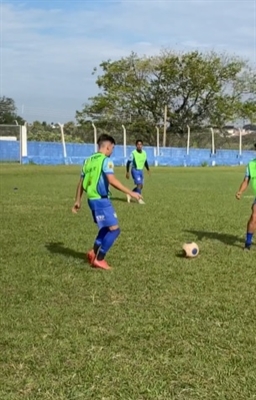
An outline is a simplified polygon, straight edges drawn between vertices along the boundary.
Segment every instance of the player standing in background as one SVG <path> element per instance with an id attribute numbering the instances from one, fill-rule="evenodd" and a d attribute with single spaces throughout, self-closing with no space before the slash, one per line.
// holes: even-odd
<path id="1" fill-rule="evenodd" d="M 131 174 L 134 181 L 135 187 L 133 190 L 133 192 L 141 194 L 144 182 L 144 177 L 143 170 L 145 166 L 147 170 L 150 175 L 150 171 L 147 159 L 147 155 L 145 151 L 143 149 L 143 141 L 141 140 L 137 140 L 136 143 L 136 149 L 132 152 L 126 165 L 126 178 L 128 179 L 130 178 L 129 167 L 130 169 L 130 164 L 132 164 L 131 170 Z M 128 203 L 130 203 L 131 197 L 128 193 L 127 198 Z M 145 204 L 143 200 L 141 199 L 138 200 L 140 204 Z"/>
<path id="2" fill-rule="evenodd" d="M 98 152 L 89 157 L 85 162 L 82 169 L 81 177 L 77 186 L 75 203 L 72 210 L 75 214 L 80 209 L 82 196 L 85 190 L 88 200 L 88 205 L 91 210 L 94 221 L 98 226 L 99 230 L 92 249 L 87 254 L 88 262 L 94 267 L 104 269 L 111 269 L 105 260 L 106 255 L 120 234 L 120 230 L 117 216 L 109 197 L 109 185 L 138 200 L 142 197 L 140 193 L 132 192 L 118 181 L 114 175 L 114 166 L 113 161 L 110 157 L 114 149 L 115 141 L 113 137 L 109 135 L 103 134 L 98 138 Z"/>
<path id="3" fill-rule="evenodd" d="M 252 243 L 253 236 L 256 230 L 256 158 L 249 162 L 249 163 L 246 168 L 246 173 L 243 182 L 242 182 L 238 191 L 236 194 L 236 199 L 240 200 L 242 194 L 247 188 L 249 184 L 250 182 L 252 186 L 252 187 L 255 197 L 254 201 L 252 205 L 252 213 L 247 225 L 247 231 L 244 250 L 250 250 Z M 256 143 L 254 146 L 256 151 Z"/>

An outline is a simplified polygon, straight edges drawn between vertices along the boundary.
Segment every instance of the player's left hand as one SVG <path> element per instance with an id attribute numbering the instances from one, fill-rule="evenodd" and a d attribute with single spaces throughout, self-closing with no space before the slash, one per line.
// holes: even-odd
<path id="1" fill-rule="evenodd" d="M 81 202 L 80 201 L 76 201 L 73 207 L 72 206 L 72 211 L 73 213 L 77 213 L 78 211 L 81 207 Z"/>
<path id="2" fill-rule="evenodd" d="M 147 171 L 149 176 L 151 176 L 151 171 L 149 170 Z"/>
<path id="3" fill-rule="evenodd" d="M 130 196 L 138 201 L 141 199 L 142 199 L 142 195 L 136 192 L 132 192 L 131 191 Z"/>

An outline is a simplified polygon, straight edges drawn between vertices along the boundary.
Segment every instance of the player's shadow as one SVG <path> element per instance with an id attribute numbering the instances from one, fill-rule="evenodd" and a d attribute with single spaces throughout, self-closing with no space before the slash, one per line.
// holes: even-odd
<path id="1" fill-rule="evenodd" d="M 240 248 L 242 246 L 238 244 L 240 243 L 244 243 L 243 239 L 237 236 L 230 234 L 215 232 L 204 231 L 190 230 L 185 230 L 183 231 L 192 234 L 196 236 L 198 241 L 202 241 L 203 239 L 216 240 L 217 240 L 225 244 Z"/>
<path id="2" fill-rule="evenodd" d="M 127 199 L 125 198 L 115 197 L 111 197 L 110 201 L 111 200 L 114 201 L 123 202 L 127 202 Z"/>
<path id="3" fill-rule="evenodd" d="M 65 245 L 61 242 L 50 242 L 45 245 L 46 249 L 50 252 L 54 254 L 59 254 L 63 255 L 67 257 L 71 257 L 82 260 L 86 262 L 87 260 L 85 256 L 85 253 L 74 250 L 64 246 Z"/>

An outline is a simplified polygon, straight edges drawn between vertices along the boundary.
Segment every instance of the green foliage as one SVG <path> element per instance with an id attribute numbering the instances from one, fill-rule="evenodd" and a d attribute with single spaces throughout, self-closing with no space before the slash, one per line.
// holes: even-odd
<path id="1" fill-rule="evenodd" d="M 33 124 L 28 126 L 28 140 L 33 141 L 61 142 L 61 133 L 60 128 L 58 124 L 54 125 L 50 125 L 46 123 L 40 123 L 39 121 L 35 121 Z M 83 127 L 79 126 L 76 126 L 72 121 L 65 124 L 64 126 L 65 142 L 72 142 L 83 143 L 87 141 L 91 142 L 93 137 L 91 125 L 90 129 L 86 123 Z"/>
<path id="2" fill-rule="evenodd" d="M 25 121 L 19 116 L 17 115 L 15 102 L 12 98 L 8 98 L 4 96 L 0 98 L 0 125 L 3 124 L 11 124 L 9 125 L 16 124 L 15 120 L 20 125 L 24 124 Z"/>
<path id="3" fill-rule="evenodd" d="M 77 111 L 76 118 L 81 123 L 87 119 L 100 120 L 128 121 L 133 122 L 138 120 L 157 125 L 163 118 L 164 105 L 168 105 L 168 118 L 171 131 L 184 133 L 188 124 L 193 128 L 206 125 L 213 125 L 221 128 L 228 122 L 241 117 L 251 119 L 256 115 L 256 92 L 255 87 L 256 73 L 245 60 L 213 52 L 207 54 L 203 54 L 196 51 L 189 53 L 180 54 L 169 51 L 165 51 L 158 56 L 150 57 L 140 57 L 135 53 L 116 61 L 103 61 L 100 65 L 102 73 L 97 77 L 96 82 L 102 93 L 90 99 L 82 111 Z M 97 72 L 96 67 L 93 73 Z"/>
<path id="4" fill-rule="evenodd" d="M 127 204 L 123 195 L 113 189 L 113 202 L 119 218 L 122 232 L 107 258 L 114 270 L 108 273 L 91 269 L 85 262 L 85 253 L 92 245 L 96 229 L 84 198 L 80 215 L 71 214 L 76 185 L 80 175 L 80 167 L 63 167 L 1 165 L 1 205 L 2 213 L 0 234 L 1 252 L 0 328 L 1 336 L 0 400 L 238 400 L 255 400 L 256 376 L 255 371 L 256 293 L 255 261 L 256 245 L 246 254 L 242 249 L 246 225 L 253 199 L 245 197 L 239 202 L 233 197 L 244 174 L 244 168 L 152 168 L 152 176 L 146 179 L 144 191 L 146 205 Z M 180 255 L 183 241 L 196 241 L 201 249 L 198 259 L 186 260 Z M 125 183 L 125 168 L 117 169 L 117 176 Z"/>

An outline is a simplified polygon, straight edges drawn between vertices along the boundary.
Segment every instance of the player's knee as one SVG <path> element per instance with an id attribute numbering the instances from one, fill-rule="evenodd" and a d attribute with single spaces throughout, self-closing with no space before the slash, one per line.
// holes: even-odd
<path id="1" fill-rule="evenodd" d="M 120 230 L 119 225 L 113 225 L 115 226 L 110 226 L 109 229 L 111 231 L 115 231 L 119 230 L 120 233 Z"/>
<path id="2" fill-rule="evenodd" d="M 114 240 L 116 240 L 119 236 L 121 231 L 120 230 L 119 226 L 117 225 L 109 227 L 109 229 Z"/>
<path id="3" fill-rule="evenodd" d="M 256 223 L 256 211 L 253 211 L 251 216 L 251 220 L 255 225 Z"/>

